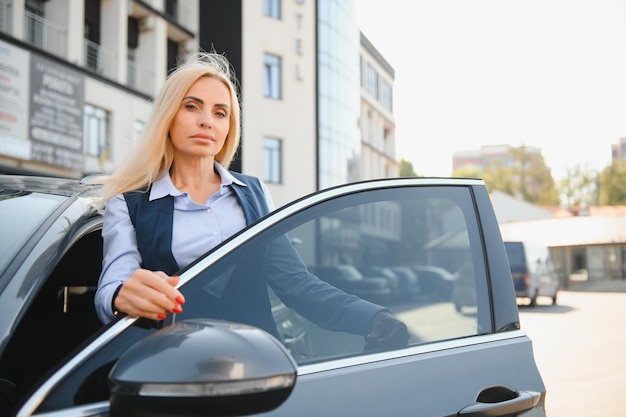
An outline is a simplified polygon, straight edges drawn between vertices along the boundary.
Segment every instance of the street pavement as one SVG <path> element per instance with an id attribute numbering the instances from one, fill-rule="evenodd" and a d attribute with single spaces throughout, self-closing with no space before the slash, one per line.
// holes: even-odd
<path id="1" fill-rule="evenodd" d="M 533 308 L 520 304 L 520 319 L 522 329 L 526 330 L 533 342 L 536 361 L 547 389 L 546 410 L 548 417 L 626 417 L 626 318 L 626 289 L 616 288 L 610 291 L 604 290 L 597 292 L 574 290 L 560 291 L 557 305 L 551 306 L 549 298 L 539 298 L 537 307 Z"/>

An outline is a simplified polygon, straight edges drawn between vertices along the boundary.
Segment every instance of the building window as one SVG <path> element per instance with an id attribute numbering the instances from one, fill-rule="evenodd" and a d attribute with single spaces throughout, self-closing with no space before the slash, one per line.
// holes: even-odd
<path id="1" fill-rule="evenodd" d="M 390 84 L 385 80 L 383 78 L 382 83 L 382 94 L 381 101 L 383 105 L 387 110 L 391 111 L 393 110 L 393 106 L 392 102 L 393 98 L 392 93 L 392 88 Z"/>
<path id="2" fill-rule="evenodd" d="M 178 18 L 178 0 L 165 0 L 165 13 L 171 17 L 176 21 Z"/>
<path id="3" fill-rule="evenodd" d="M 378 84 L 379 80 L 379 76 L 376 70 L 372 66 L 368 64 L 367 67 L 367 89 L 368 93 L 377 99 L 379 98 L 379 89 Z"/>
<path id="4" fill-rule="evenodd" d="M 136 50 L 129 47 L 127 51 L 127 84 L 134 89 L 137 85 L 137 79 L 136 56 Z"/>
<path id="5" fill-rule="evenodd" d="M 100 8 L 101 4 L 100 0 L 85 0 L 85 6 L 83 32 L 84 37 L 83 54 L 84 65 L 89 69 L 96 72 L 103 72 L 105 66 L 108 64 L 105 51 L 103 51 L 100 44 L 101 38 L 101 15 Z"/>
<path id="6" fill-rule="evenodd" d="M 24 21 L 24 33 L 25 39 L 34 45 L 40 48 L 44 48 L 45 34 L 45 2 L 41 0 L 26 0 L 25 4 Z M 6 7 L 3 3 L 2 8 Z"/>
<path id="7" fill-rule="evenodd" d="M 268 183 L 282 183 L 282 143 L 280 139 L 269 137 L 264 138 L 263 157 L 263 180 Z"/>
<path id="8" fill-rule="evenodd" d="M 389 129 L 385 127 L 383 129 L 383 138 L 384 142 L 386 142 L 390 139 L 391 133 L 390 129 Z"/>
<path id="9" fill-rule="evenodd" d="M 264 54 L 263 87 L 263 92 L 265 97 L 277 99 L 281 99 L 281 58 L 275 55 L 269 54 Z"/>
<path id="10" fill-rule="evenodd" d="M 105 110 L 85 103 L 84 110 L 84 131 L 83 140 L 84 154 L 94 156 L 104 160 L 108 159 L 110 155 L 108 136 L 109 124 L 109 113 Z"/>
<path id="11" fill-rule="evenodd" d="M 142 121 L 136 120 L 133 125 L 133 138 L 134 142 L 136 142 L 140 139 L 143 134 L 145 127 L 145 123 Z"/>
<path id="12" fill-rule="evenodd" d="M 180 44 L 173 40 L 168 38 L 167 41 L 167 74 L 168 74 L 177 68 L 179 62 L 180 52 L 180 48 L 181 50 Z"/>
<path id="13" fill-rule="evenodd" d="M 276 19 L 281 19 L 281 0 L 263 0 L 263 12 L 264 16 L 269 17 Z"/>

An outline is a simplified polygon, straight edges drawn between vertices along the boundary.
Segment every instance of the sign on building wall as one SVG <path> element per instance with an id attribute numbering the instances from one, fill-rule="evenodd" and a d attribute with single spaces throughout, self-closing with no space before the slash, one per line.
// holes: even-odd
<path id="1" fill-rule="evenodd" d="M 32 141 L 32 148 L 31 159 L 77 171 L 83 171 L 83 118 L 84 96 L 84 80 L 83 76 L 49 60 L 33 55 L 31 59 L 30 74 L 31 93 L 30 98 L 30 123 L 29 130 Z"/>
<path id="2" fill-rule="evenodd" d="M 85 81 L 81 74 L 53 61 L 25 51 L 0 40 L 0 154 L 20 159 L 36 161 L 76 171 L 83 171 L 83 116 Z"/>
<path id="3" fill-rule="evenodd" d="M 28 53 L 5 42 L 0 41 L 0 154 L 22 159 L 30 159 L 30 143 L 27 132 L 28 128 L 29 64 L 29 57 Z"/>

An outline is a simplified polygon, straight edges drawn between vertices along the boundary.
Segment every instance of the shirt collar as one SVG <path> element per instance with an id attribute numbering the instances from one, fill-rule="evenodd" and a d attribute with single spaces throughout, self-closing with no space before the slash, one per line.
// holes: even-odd
<path id="1" fill-rule="evenodd" d="M 170 195 L 174 197 L 179 196 L 184 194 L 177 189 L 172 182 L 169 171 L 162 177 L 153 182 L 150 192 L 149 200 L 151 201 L 157 199 Z M 215 171 L 220 175 L 221 181 L 221 187 L 222 189 L 229 186 L 234 183 L 241 186 L 246 186 L 246 184 L 236 178 L 226 169 L 216 162 L 214 162 Z"/>

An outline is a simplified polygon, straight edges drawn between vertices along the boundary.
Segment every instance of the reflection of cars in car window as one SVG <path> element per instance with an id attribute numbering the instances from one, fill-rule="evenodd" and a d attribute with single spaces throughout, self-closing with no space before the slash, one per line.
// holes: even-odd
<path id="1" fill-rule="evenodd" d="M 383 276 L 367 276 L 363 274 L 354 265 L 338 264 L 337 265 L 309 266 L 309 270 L 322 279 L 339 288 L 363 298 L 375 301 L 381 300 L 385 297 L 391 295 L 393 291 L 393 286 L 389 279 Z"/>
<path id="2" fill-rule="evenodd" d="M 265 415 L 278 416 L 338 414 L 371 416 L 386 415 L 454 415 L 477 404 L 496 413 L 501 407 L 515 414 L 535 407 L 536 415 L 544 415 L 545 389 L 534 362 L 530 338 L 519 329 L 519 317 L 503 246 L 485 185 L 480 180 L 430 179 L 417 178 L 364 182 L 322 191 L 280 209 L 224 242 L 181 272 L 181 290 L 187 300 L 182 315 L 171 315 L 160 325 L 141 319 L 126 318 L 113 322 L 62 362 L 45 383 L 30 381 L 31 394 L 21 394 L 25 402 L 17 415 L 56 411 L 66 416 L 107 414 L 109 410 L 111 368 L 128 358 L 124 355 L 148 337 L 162 338 L 166 346 L 180 345 L 185 340 L 175 325 L 234 322 L 260 327 L 273 334 L 293 358 L 297 368 L 296 388 L 282 405 L 270 412 L 261 408 L 260 400 L 271 393 L 262 391 L 244 401 L 252 414 L 264 410 Z M 317 303 L 285 292 L 283 282 L 298 283 L 303 271 L 360 299 L 371 299 L 406 324 L 411 335 L 408 346 L 374 349 L 345 323 L 357 323 L 360 318 L 342 316 L 352 310 L 315 311 Z M 232 359 L 222 359 L 219 369 L 230 369 L 222 382 L 235 384 L 237 376 L 245 374 Z M 401 270 L 410 270 L 419 285 L 401 290 Z M 164 389 L 160 402 L 185 404 L 185 397 Z M 136 404 L 149 404 L 152 399 L 129 393 Z M 201 391 L 198 381 L 189 381 L 180 388 Z M 210 358 L 202 358 L 198 369 L 211 366 Z M 190 361 L 194 358 L 181 356 L 167 366 L 176 367 L 175 361 Z M 139 349 L 139 356 L 163 354 Z M 226 339 L 215 339 L 212 348 L 226 343 Z M 180 416 L 191 412 L 191 408 L 180 407 Z M 506 364 L 524 363 L 510 371 Z M 317 286 L 321 298 L 330 293 Z M 71 258 L 72 265 L 82 265 L 78 258 Z M 256 311 L 268 311 L 268 316 L 257 316 Z M 17 340 L 9 337 L 9 348 Z M 487 395 L 490 402 L 480 402 Z"/>
<path id="3" fill-rule="evenodd" d="M 443 300 L 451 300 L 452 294 L 457 277 L 455 274 L 440 266 L 430 265 L 416 265 L 414 269 L 420 280 L 420 285 L 423 292 L 431 297 Z"/>

